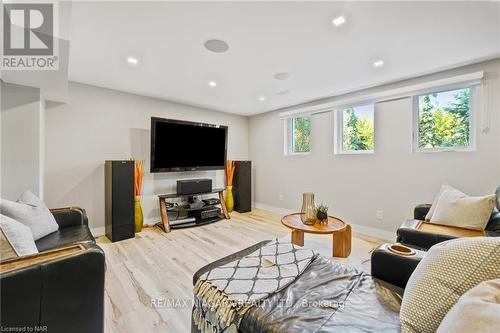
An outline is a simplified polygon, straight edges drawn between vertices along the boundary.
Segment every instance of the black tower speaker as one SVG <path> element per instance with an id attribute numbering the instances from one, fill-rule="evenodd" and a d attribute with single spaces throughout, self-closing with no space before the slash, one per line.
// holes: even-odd
<path id="1" fill-rule="evenodd" d="M 251 161 L 235 161 L 235 169 L 233 179 L 234 209 L 238 212 L 243 213 L 252 211 L 251 210 Z"/>
<path id="2" fill-rule="evenodd" d="M 134 161 L 128 160 L 123 161 L 105 161 L 105 232 L 107 237 L 113 242 L 135 237 L 134 194 Z"/>

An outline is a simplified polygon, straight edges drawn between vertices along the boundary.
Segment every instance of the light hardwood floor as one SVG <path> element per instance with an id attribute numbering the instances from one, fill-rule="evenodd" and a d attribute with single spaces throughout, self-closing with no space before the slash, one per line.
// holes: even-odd
<path id="1" fill-rule="evenodd" d="M 133 239 L 111 243 L 104 237 L 98 238 L 98 242 L 105 252 L 107 264 L 105 296 L 105 320 L 106 332 L 168 332 L 177 333 L 190 332 L 190 319 L 192 303 L 192 276 L 201 267 L 215 260 L 261 241 L 275 237 L 290 237 L 290 230 L 280 224 L 280 215 L 257 209 L 246 214 L 231 213 L 232 218 L 204 226 L 175 230 L 170 233 L 164 233 L 156 227 L 146 228 Z M 382 241 L 357 234 L 353 234 L 351 255 L 347 259 L 335 258 L 331 259 L 369 271 L 370 251 Z M 330 257 L 332 249 L 332 235 L 315 235 L 305 234 L 305 246 L 313 249 L 326 257 Z"/>

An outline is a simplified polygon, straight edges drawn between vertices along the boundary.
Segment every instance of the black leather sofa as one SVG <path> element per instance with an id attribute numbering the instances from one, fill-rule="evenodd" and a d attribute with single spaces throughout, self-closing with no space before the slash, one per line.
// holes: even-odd
<path id="1" fill-rule="evenodd" d="M 455 238 L 454 236 L 425 232 L 418 230 L 417 227 L 422 220 L 423 222 L 432 204 L 419 204 L 414 209 L 414 219 L 408 220 L 403 222 L 397 231 L 397 241 L 416 250 L 416 254 L 412 256 L 402 256 L 391 252 L 387 249 L 390 244 L 383 244 L 378 247 L 372 252 L 371 261 L 371 270 L 372 276 L 390 283 L 401 288 L 405 288 L 408 280 L 420 261 L 425 255 L 427 250 L 435 244 Z M 500 185 L 496 190 L 496 206 L 492 213 L 485 230 L 488 237 L 500 237 Z"/>
<path id="2" fill-rule="evenodd" d="M 397 241 L 401 243 L 408 244 L 418 248 L 427 249 L 436 244 L 454 238 L 453 236 L 419 231 L 417 228 L 420 222 L 423 221 L 431 206 L 430 204 L 423 204 L 415 206 L 414 210 L 414 219 L 408 220 L 403 222 L 397 231 Z M 493 211 L 485 229 L 487 236 L 494 237 L 500 237 L 500 185 L 496 190 L 496 207 Z"/>
<path id="3" fill-rule="evenodd" d="M 28 331 L 72 333 L 104 332 L 104 302 L 105 256 L 101 248 L 96 244 L 88 226 L 88 220 L 84 210 L 78 207 L 51 210 L 59 226 L 59 230 L 37 241 L 36 245 L 41 253 L 0 262 L 1 314 L 0 322 L 2 331 Z"/>

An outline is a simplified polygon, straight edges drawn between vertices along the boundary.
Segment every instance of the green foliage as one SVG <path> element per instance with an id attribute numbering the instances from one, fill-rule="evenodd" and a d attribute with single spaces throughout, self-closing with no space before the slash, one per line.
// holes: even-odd
<path id="1" fill-rule="evenodd" d="M 374 125 L 372 120 L 365 118 L 361 118 L 357 117 L 353 108 L 344 109 L 343 126 L 343 151 L 362 150 L 374 150 Z"/>
<path id="2" fill-rule="evenodd" d="M 438 95 L 426 95 L 419 97 L 419 147 L 424 148 L 449 147 L 467 147 L 469 144 L 469 123 L 470 109 L 469 105 L 470 89 L 460 89 L 453 95 L 454 101 L 443 107 L 436 103 L 431 103 L 431 96 L 435 97 Z"/>
<path id="3" fill-rule="evenodd" d="M 322 203 L 323 204 L 318 205 L 316 209 L 316 216 L 318 220 L 325 220 L 328 216 L 328 206 Z"/>
<path id="4" fill-rule="evenodd" d="M 310 117 L 299 117 L 293 119 L 292 127 L 293 129 L 293 152 L 297 153 L 302 152 L 310 152 L 310 132 L 311 128 L 310 123 Z"/>

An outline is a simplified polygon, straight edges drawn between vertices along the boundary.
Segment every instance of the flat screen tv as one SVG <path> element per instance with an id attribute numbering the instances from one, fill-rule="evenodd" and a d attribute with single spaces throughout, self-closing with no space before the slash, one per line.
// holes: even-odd
<path id="1" fill-rule="evenodd" d="M 226 164 L 227 146 L 227 135 L 228 127 L 209 124 L 151 117 L 151 159 L 150 172 L 165 172 L 224 169 Z"/>

